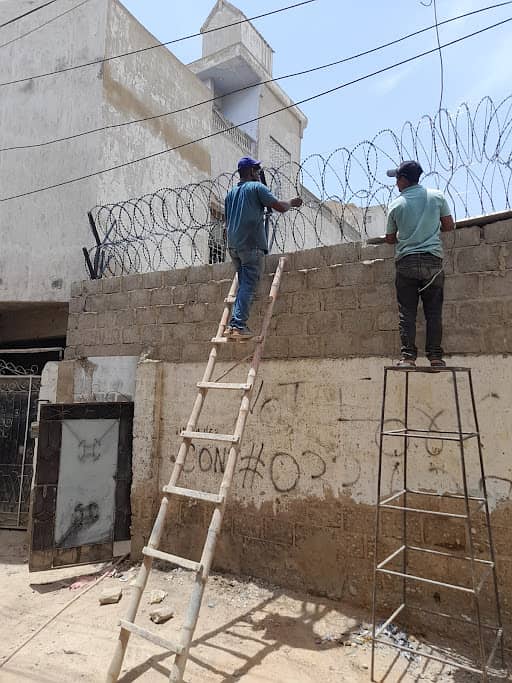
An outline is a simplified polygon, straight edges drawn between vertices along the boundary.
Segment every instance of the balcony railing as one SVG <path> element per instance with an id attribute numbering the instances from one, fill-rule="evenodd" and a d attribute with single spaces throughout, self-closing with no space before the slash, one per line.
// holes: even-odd
<path id="1" fill-rule="evenodd" d="M 213 109 L 213 127 L 215 132 L 223 132 L 230 137 L 237 146 L 244 152 L 249 155 L 256 155 L 256 143 L 250 136 L 225 118 L 217 109 Z"/>

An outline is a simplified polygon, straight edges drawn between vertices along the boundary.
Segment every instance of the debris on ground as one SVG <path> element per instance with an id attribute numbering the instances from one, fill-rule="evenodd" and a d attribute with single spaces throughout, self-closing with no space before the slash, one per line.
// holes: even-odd
<path id="1" fill-rule="evenodd" d="M 121 599 L 122 595 L 122 589 L 115 587 L 111 587 L 103 590 L 99 597 L 99 601 L 100 605 L 114 604 L 118 603 Z"/>
<path id="2" fill-rule="evenodd" d="M 157 624 L 165 623 L 170 619 L 174 617 L 174 609 L 167 607 L 163 607 L 152 610 L 149 614 L 151 621 Z"/>
<path id="3" fill-rule="evenodd" d="M 149 604 L 158 604 L 162 602 L 166 597 L 168 594 L 166 591 L 157 589 L 156 590 L 152 590 L 149 596 Z"/>
<path id="4" fill-rule="evenodd" d="M 381 633 L 379 637 L 387 638 L 389 640 L 393 643 L 402 647 L 406 647 L 415 650 L 419 650 L 419 641 L 415 636 L 409 635 L 403 630 L 393 624 L 389 624 Z M 417 662 L 419 658 L 419 655 L 402 650 L 400 650 L 400 656 L 412 662 Z"/>

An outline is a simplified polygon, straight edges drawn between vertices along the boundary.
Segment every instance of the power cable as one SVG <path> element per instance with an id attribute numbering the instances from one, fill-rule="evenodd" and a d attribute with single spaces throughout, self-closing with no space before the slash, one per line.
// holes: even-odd
<path id="1" fill-rule="evenodd" d="M 250 119 L 222 130 L 214 132 L 193 140 L 126 162 L 104 169 L 32 190 L 7 197 L 1 198 L 0 202 L 10 201 L 67 185 L 122 168 L 178 150 L 239 128 L 241 126 L 250 124 L 314 100 L 393 69 L 438 51 L 437 47 L 395 63 L 391 65 L 334 87 L 262 115 Z M 511 17 L 441 45 L 442 49 L 448 47 L 512 21 Z"/>
<path id="2" fill-rule="evenodd" d="M 17 21 L 50 5 L 58 0 L 51 0 L 44 4 L 30 10 L 21 15 L 15 17 L 0 25 L 0 29 Z"/>
<path id="3" fill-rule="evenodd" d="M 176 39 L 131 51 L 92 61 L 43 73 L 6 82 L 0 83 L 0 87 L 17 84 L 45 77 L 64 73 L 89 66 L 101 64 L 120 58 L 145 52 L 156 48 L 163 47 L 206 34 L 235 26 L 296 8 L 319 0 L 303 0 L 294 4 L 241 20 L 217 27 L 209 29 L 205 31 L 187 35 Z"/>
<path id="4" fill-rule="evenodd" d="M 51 23 L 86 4 L 90 0 L 83 0 L 79 4 L 59 14 L 45 22 L 41 24 L 27 32 L 20 35 L 0 45 L 0 49 L 9 45 L 45 27 Z"/>
<path id="5" fill-rule="evenodd" d="M 436 24 L 431 25 L 370 49 L 355 54 L 345 58 L 297 72 L 257 82 L 205 100 L 174 110 L 137 119 L 104 126 L 38 143 L 0 148 L 0 152 L 38 148 L 74 139 L 91 134 L 166 117 L 196 108 L 234 94 L 259 86 L 311 73 L 338 65 L 376 52 L 428 31 L 436 28 Z M 493 9 L 512 4 L 512 0 L 503 2 L 468 12 L 442 21 L 439 25 L 447 24 L 469 16 Z"/>

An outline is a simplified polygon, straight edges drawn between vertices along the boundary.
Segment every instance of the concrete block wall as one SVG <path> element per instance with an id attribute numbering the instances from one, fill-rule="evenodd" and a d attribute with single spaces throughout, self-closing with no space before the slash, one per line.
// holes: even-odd
<path id="1" fill-rule="evenodd" d="M 394 288 L 393 247 L 388 245 L 362 247 L 355 242 L 290 254 L 265 351 L 266 358 L 332 358 L 352 356 L 391 355 L 398 353 L 398 322 Z M 233 272 L 228 263 L 75 283 L 72 287 L 66 357 L 150 354 L 152 358 L 176 362 L 202 361 L 208 356 L 210 338 L 214 335 Z M 506 353 L 512 350 L 512 219 L 485 225 L 459 229 L 445 236 L 445 331 L 443 344 L 447 353 Z M 271 256 L 266 259 L 266 274 L 261 282 L 251 321 L 252 327 L 257 328 L 277 257 Z M 235 359 L 241 350 L 233 346 L 229 351 Z M 419 347 L 422 343 L 422 328 L 420 324 Z"/>
<path id="2" fill-rule="evenodd" d="M 399 352 L 392 247 L 345 244 L 291 254 L 277 303 L 256 393 L 216 558 L 216 568 L 260 576 L 281 584 L 368 605 L 371 600 L 377 445 L 382 369 Z M 223 264 L 74 284 L 66 358 L 144 355 L 138 367 L 135 397 L 132 537 L 135 554 L 145 545 L 156 513 L 161 486 L 168 481 L 181 430 L 185 425 L 221 312 L 232 274 L 231 265 Z M 446 259 L 445 347 L 454 364 L 473 366 L 486 464 L 504 620 L 512 628 L 512 552 L 509 541 L 512 524 L 512 414 L 512 324 L 512 220 L 463 228 L 445 237 Z M 461 490 L 458 455 L 444 441 L 441 447 L 427 443 L 411 450 L 418 487 L 434 491 Z M 163 549 L 197 559 L 209 518 L 209 507 L 176 500 Z M 418 544 L 444 551 L 468 551 L 467 540 L 460 525 L 417 514 L 410 516 L 408 534 Z M 429 379 L 420 384 L 413 415 L 419 427 L 449 428 L 453 394 L 449 384 L 432 387 Z M 226 451 L 209 444 L 192 452 L 183 486 L 217 491 L 225 467 Z M 420 575 L 461 583 L 468 582 L 467 567 L 440 556 L 423 558 L 415 568 Z M 224 431 L 236 415 L 236 407 L 222 400 L 201 418 L 200 431 Z M 461 608 L 451 594 L 434 589 L 413 593 L 424 607 Z M 398 521 L 391 513 L 384 515 L 382 558 L 400 544 Z M 256 330 L 277 258 L 269 256 L 259 296 L 254 306 L 252 325 Z M 229 344 L 222 348 L 219 373 L 248 352 L 245 345 Z M 401 446 L 397 444 L 386 455 L 389 486 L 394 487 Z M 386 606 L 396 608 L 397 583 L 382 581 Z M 476 550 L 484 556 L 481 515 L 474 518 Z M 400 420 L 401 393 L 395 390 L 391 418 Z M 442 500 L 443 509 L 462 512 Z"/>

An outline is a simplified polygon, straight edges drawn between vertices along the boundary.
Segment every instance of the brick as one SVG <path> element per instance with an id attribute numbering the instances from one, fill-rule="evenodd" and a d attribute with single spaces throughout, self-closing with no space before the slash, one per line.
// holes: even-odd
<path id="1" fill-rule="evenodd" d="M 81 338 L 81 333 L 77 330 L 76 329 L 70 330 L 68 329 L 66 337 L 66 346 L 74 346 L 78 344 L 80 342 Z"/>
<path id="2" fill-rule="evenodd" d="M 455 244 L 456 247 L 473 246 L 479 246 L 481 239 L 481 228 L 478 226 L 469 226 L 471 227 L 458 228 L 457 227 L 453 233 L 442 233 L 443 244 L 449 248 Z"/>
<path id="3" fill-rule="evenodd" d="M 141 289 L 143 285 L 142 274 L 131 274 L 123 277 L 121 283 L 121 287 L 122 291 L 128 292 L 134 290 Z"/>
<path id="4" fill-rule="evenodd" d="M 322 289 L 335 287 L 336 283 L 335 270 L 331 267 L 325 267 L 308 270 L 306 274 L 306 289 Z"/>
<path id="5" fill-rule="evenodd" d="M 285 314 L 277 317 L 276 319 L 276 332 L 277 336 L 287 336 L 300 335 L 304 334 L 306 330 L 307 318 L 306 316 L 299 314 Z"/>
<path id="6" fill-rule="evenodd" d="M 120 328 L 123 329 L 132 325 L 135 325 L 136 321 L 135 313 L 135 309 L 132 308 L 128 309 L 116 311 L 115 316 L 115 325 Z"/>
<path id="7" fill-rule="evenodd" d="M 118 328 L 110 328 L 102 330 L 102 342 L 107 345 L 118 344 L 122 343 L 122 330 Z"/>
<path id="8" fill-rule="evenodd" d="M 463 302 L 458 305 L 458 324 L 463 327 L 478 328 L 485 327 L 489 325 L 498 325 L 502 323 L 504 319 L 504 308 L 502 300 L 490 300 L 486 301 L 473 301 Z"/>
<path id="9" fill-rule="evenodd" d="M 187 276 L 190 269 L 189 266 L 185 268 L 175 269 L 163 272 L 163 282 L 164 286 L 172 286 L 180 284 L 184 284 L 187 280 Z"/>
<path id="10" fill-rule="evenodd" d="M 382 330 L 398 330 L 398 312 L 395 305 L 395 307 L 386 309 L 378 313 L 376 325 L 377 329 Z"/>
<path id="11" fill-rule="evenodd" d="M 103 288 L 102 290 L 104 294 L 119 292 L 121 291 L 121 283 L 122 277 L 107 277 L 103 279 Z"/>
<path id="12" fill-rule="evenodd" d="M 95 279 L 93 280 L 84 280 L 82 283 L 82 294 L 102 294 L 103 280 L 101 279 Z"/>
<path id="13" fill-rule="evenodd" d="M 225 304 L 221 303 L 205 303 L 204 306 L 205 321 L 216 323 L 220 322 L 220 320 L 224 310 Z"/>
<path id="14" fill-rule="evenodd" d="M 299 291 L 303 289 L 306 277 L 307 271 L 293 271 L 295 272 L 286 273 L 282 279 L 280 286 L 279 297 L 286 293 Z"/>
<path id="15" fill-rule="evenodd" d="M 456 270 L 461 273 L 470 272 L 480 272 L 498 270 L 498 262 L 499 246 L 482 245 L 477 247 L 469 247 L 457 250 L 456 259 Z"/>
<path id="16" fill-rule="evenodd" d="M 163 343 L 175 343 L 179 341 L 187 341 L 194 338 L 195 323 L 179 323 L 177 324 L 166 324 L 162 325 L 163 337 Z"/>
<path id="17" fill-rule="evenodd" d="M 185 305 L 184 312 L 184 322 L 200 322 L 205 319 L 206 309 L 205 304 L 201 303 Z"/>
<path id="18" fill-rule="evenodd" d="M 394 301 L 396 296 L 396 293 L 394 285 L 388 284 L 379 284 L 381 285 L 362 288 L 359 295 L 359 302 L 361 307 L 367 307 L 382 306 L 383 302 Z"/>
<path id="19" fill-rule="evenodd" d="M 342 332 L 337 334 L 327 336 L 324 340 L 322 356 L 336 358 L 354 355 L 357 351 L 357 346 L 355 346 L 355 339 L 353 335 Z"/>
<path id="20" fill-rule="evenodd" d="M 150 305 L 153 306 L 167 305 L 172 303 L 172 287 L 164 287 L 160 288 L 151 290 L 150 299 Z"/>
<path id="21" fill-rule="evenodd" d="M 82 281 L 77 281 L 79 282 L 73 282 L 71 283 L 70 294 L 71 297 L 78 297 L 82 295 L 83 291 L 83 285 Z"/>
<path id="22" fill-rule="evenodd" d="M 71 299 L 70 300 L 68 309 L 70 313 L 81 313 L 85 311 L 85 297 L 79 296 Z"/>
<path id="23" fill-rule="evenodd" d="M 298 357 L 323 357 L 323 350 L 324 336 L 289 336 L 289 355 L 291 358 Z"/>
<path id="24" fill-rule="evenodd" d="M 485 351 L 482 336 L 482 331 L 475 328 L 471 330 L 458 329 L 445 326 L 443 336 L 443 347 L 445 351 L 450 354 L 467 353 L 479 353 Z"/>
<path id="25" fill-rule="evenodd" d="M 159 347 L 159 357 L 163 360 L 170 362 L 178 362 L 182 360 L 183 341 L 179 340 L 176 340 L 172 343 L 162 343 Z"/>
<path id="26" fill-rule="evenodd" d="M 187 342 L 184 346 L 182 352 L 182 358 L 183 362 L 205 361 L 208 357 L 211 347 L 210 343 L 204 342 Z"/>
<path id="27" fill-rule="evenodd" d="M 313 335 L 332 334 L 336 333 L 340 330 L 341 314 L 337 311 L 322 311 L 316 313 L 310 314 L 307 319 L 307 331 L 308 335 Z"/>
<path id="28" fill-rule="evenodd" d="M 212 279 L 219 282 L 225 280 L 229 280 L 231 283 L 234 273 L 234 265 L 229 257 L 225 263 L 212 264 Z"/>
<path id="29" fill-rule="evenodd" d="M 183 307 L 176 305 L 169 305 L 165 306 L 156 306 L 157 320 L 160 323 L 179 323 L 183 321 Z"/>
<path id="30" fill-rule="evenodd" d="M 78 328 L 78 322 L 80 317 L 78 314 L 70 313 L 68 316 L 68 328 L 69 330 Z"/>
<path id="31" fill-rule="evenodd" d="M 267 274 L 275 273 L 278 265 L 281 254 L 267 254 L 264 259 L 263 272 Z"/>
<path id="32" fill-rule="evenodd" d="M 187 284 L 201 283 L 209 282 L 212 278 L 212 266 L 208 264 L 198 266 L 194 266 L 189 269 L 187 276 Z"/>
<path id="33" fill-rule="evenodd" d="M 322 310 L 338 310 L 353 309 L 359 307 L 358 288 L 356 287 L 349 286 L 347 287 L 336 287 L 330 290 L 321 291 L 320 295 L 322 304 Z"/>
<path id="34" fill-rule="evenodd" d="M 204 342 L 209 340 L 216 335 L 217 325 L 209 321 L 204 322 L 200 322 L 194 323 L 194 341 L 200 341 Z"/>
<path id="35" fill-rule="evenodd" d="M 487 327 L 483 331 L 483 340 L 482 344 L 483 350 L 487 353 L 507 353 L 512 351 L 512 326 L 507 326 L 499 325 L 495 327 Z"/>
<path id="36" fill-rule="evenodd" d="M 489 273 L 482 276 L 482 293 L 484 297 L 499 297 L 503 296 L 505 297 L 510 296 L 512 289 L 512 271 L 508 270 L 501 273 Z"/>
<path id="37" fill-rule="evenodd" d="M 394 259 L 383 259 L 381 260 L 377 260 L 369 266 L 373 272 L 373 279 L 375 283 L 394 283 L 396 270 Z"/>
<path id="38" fill-rule="evenodd" d="M 358 261 L 360 257 L 360 247 L 359 243 L 352 242 L 350 243 L 342 243 L 333 245 L 329 247 L 327 262 L 329 265 L 333 265 Z"/>
<path id="39" fill-rule="evenodd" d="M 197 288 L 192 288 L 187 285 L 176 285 L 172 291 L 172 302 L 175 304 L 180 304 L 193 303 L 197 300 L 196 298 Z"/>
<path id="40" fill-rule="evenodd" d="M 509 219 L 484 226 L 484 238 L 487 243 L 492 244 L 503 242 L 512 241 L 512 219 Z"/>
<path id="41" fill-rule="evenodd" d="M 78 330 L 87 330 L 96 328 L 96 313 L 83 313 L 79 316 L 78 325 Z"/>
<path id="42" fill-rule="evenodd" d="M 326 265 L 323 257 L 323 253 L 320 248 L 315 248 L 317 249 L 302 250 L 293 253 L 293 266 L 294 270 L 298 270 L 316 268 Z"/>
<path id="43" fill-rule="evenodd" d="M 374 283 L 374 272 L 369 265 L 359 262 L 357 263 L 349 263 L 334 267 L 336 278 L 336 284 L 341 286 L 352 285 L 369 285 Z"/>
<path id="44" fill-rule="evenodd" d="M 100 294 L 96 295 L 85 295 L 85 306 L 84 310 L 87 311 L 97 312 L 101 312 L 105 310 L 106 301 L 104 296 Z"/>
<path id="45" fill-rule="evenodd" d="M 77 350 L 77 348 L 68 345 L 64 351 L 64 360 L 73 360 L 78 357 Z"/>
<path id="46" fill-rule="evenodd" d="M 106 310 L 120 310 L 128 308 L 129 304 L 129 298 L 127 293 L 118 292 L 109 295 L 105 295 L 106 303 L 105 301 Z"/>
<path id="47" fill-rule="evenodd" d="M 321 300 L 318 292 L 301 292 L 293 295 L 292 312 L 295 313 L 311 313 L 320 310 L 320 302 Z"/>
<path id="48" fill-rule="evenodd" d="M 294 525 L 291 523 L 277 517 L 264 518 L 263 537 L 266 539 L 275 543 L 279 543 L 285 545 L 292 546 L 294 542 Z"/>
<path id="49" fill-rule="evenodd" d="M 142 277 L 142 287 L 149 289 L 156 289 L 162 287 L 163 281 L 163 273 L 160 271 L 154 271 L 156 272 L 144 273 Z"/>
<path id="50" fill-rule="evenodd" d="M 436 518 L 426 515 L 423 524 L 425 543 L 430 547 L 437 547 L 451 551 L 464 551 L 466 548 L 466 534 L 464 520 L 459 520 L 447 518 L 442 518 L 441 522 Z"/>
<path id="51" fill-rule="evenodd" d="M 80 332 L 80 346 L 92 346 L 99 343 L 99 334 L 98 330 L 94 329 L 85 329 Z"/>
<path id="52" fill-rule="evenodd" d="M 149 307 L 144 307 L 135 309 L 136 325 L 150 325 L 155 323 L 157 319 L 157 312 L 155 308 Z"/>
<path id="53" fill-rule="evenodd" d="M 282 337 L 270 336 L 266 338 L 263 355 L 265 359 L 272 358 L 286 358 L 289 354 L 289 341 L 287 337 Z"/>
<path id="54" fill-rule="evenodd" d="M 346 310 L 342 312 L 341 323 L 341 333 L 350 333 L 353 337 L 358 335 L 364 335 L 376 329 L 376 322 L 377 309 L 365 309 L 364 311 L 360 310 Z"/>
<path id="55" fill-rule="evenodd" d="M 163 334 L 161 326 L 153 324 L 149 324 L 147 325 L 143 325 L 140 329 L 140 339 L 142 343 L 159 344 L 162 340 Z"/>
<path id="56" fill-rule="evenodd" d="M 395 251 L 394 245 L 390 245 L 386 243 L 375 245 L 366 245 L 361 248 L 360 257 L 361 260 L 371 260 L 383 258 L 384 259 L 394 259 Z"/>
<path id="57" fill-rule="evenodd" d="M 500 247 L 499 256 L 499 268 L 500 270 L 512 268 L 512 244 L 509 243 Z"/>
<path id="58" fill-rule="evenodd" d="M 218 302 L 221 298 L 220 290 L 220 286 L 218 282 L 211 281 L 205 284 L 200 284 L 197 289 L 198 295 L 198 300 L 201 302 L 209 302 L 213 303 Z"/>
<path id="59" fill-rule="evenodd" d="M 465 275 L 460 275 L 448 276 L 445 278 L 444 295 L 444 300 L 473 299 L 479 299 L 480 283 L 480 275 L 474 274 L 475 275 L 467 274 Z"/>
<path id="60" fill-rule="evenodd" d="M 140 328 L 136 326 L 131 326 L 127 327 L 122 327 L 122 343 L 136 343 L 141 341 L 140 333 Z"/>
<path id="61" fill-rule="evenodd" d="M 150 290 L 144 289 L 138 289 L 129 292 L 128 295 L 129 305 L 134 308 L 140 308 L 144 307 L 149 306 L 150 302 L 151 294 Z"/>

